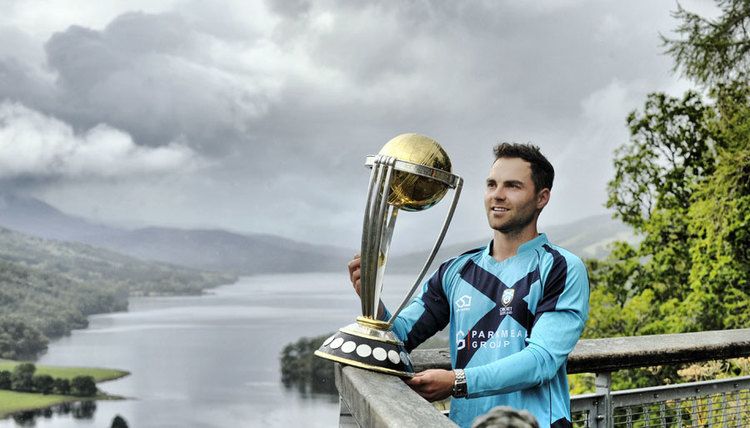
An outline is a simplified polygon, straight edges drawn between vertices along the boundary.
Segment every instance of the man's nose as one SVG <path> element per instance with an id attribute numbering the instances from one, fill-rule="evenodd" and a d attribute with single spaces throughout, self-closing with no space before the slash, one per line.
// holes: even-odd
<path id="1" fill-rule="evenodd" d="M 490 195 L 492 199 L 497 200 L 504 200 L 506 196 L 504 190 L 500 187 L 496 187 L 491 193 Z"/>

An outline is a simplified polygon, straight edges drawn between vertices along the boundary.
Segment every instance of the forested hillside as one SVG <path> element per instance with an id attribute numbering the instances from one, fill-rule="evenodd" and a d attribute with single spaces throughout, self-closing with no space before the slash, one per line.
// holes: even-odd
<path id="1" fill-rule="evenodd" d="M 198 294 L 205 288 L 235 281 L 236 276 L 189 269 L 184 267 L 155 262 L 147 262 L 110 251 L 83 244 L 41 239 L 0 228 L 0 260 L 13 262 L 45 272 L 59 274 L 67 278 L 88 283 L 94 283 L 107 288 L 123 287 L 130 295 L 151 294 Z"/>
<path id="2" fill-rule="evenodd" d="M 207 288 L 235 281 L 234 276 L 194 270 L 157 263 L 149 263 L 85 245 L 39 239 L 0 228 L 0 358 L 31 358 L 43 351 L 49 339 L 68 334 L 72 329 L 86 327 L 88 315 L 127 309 L 128 295 L 171 294 L 196 294 Z"/>
<path id="3" fill-rule="evenodd" d="M 75 328 L 84 328 L 87 324 L 86 316 L 95 313 L 123 310 L 127 309 L 127 291 L 120 287 L 97 287 L 94 282 L 88 283 L 67 278 L 61 275 L 26 267 L 19 264 L 0 260 L 0 320 L 0 358 L 30 358 L 46 348 L 47 338 L 55 338 L 66 334 Z"/>

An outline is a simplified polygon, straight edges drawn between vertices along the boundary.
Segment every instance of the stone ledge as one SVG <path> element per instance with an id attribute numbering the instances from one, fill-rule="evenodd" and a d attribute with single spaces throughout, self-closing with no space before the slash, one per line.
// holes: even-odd
<path id="1" fill-rule="evenodd" d="M 341 366 L 338 362 L 335 366 L 335 380 L 341 398 L 346 404 L 360 427 L 453 427 L 457 426 L 428 402 L 413 391 L 398 377 L 372 372 L 349 366 Z"/>
<path id="2" fill-rule="evenodd" d="M 689 333 L 581 340 L 570 355 L 567 364 L 568 373 L 605 373 L 630 368 L 724 359 L 750 356 L 750 329 L 738 329 Z M 447 349 L 417 350 L 412 352 L 412 359 L 416 370 L 420 371 L 430 368 L 451 369 L 450 356 Z"/>

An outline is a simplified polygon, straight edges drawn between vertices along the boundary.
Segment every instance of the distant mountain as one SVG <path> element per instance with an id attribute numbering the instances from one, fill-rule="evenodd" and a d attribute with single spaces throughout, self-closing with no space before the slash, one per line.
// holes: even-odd
<path id="1" fill-rule="evenodd" d="M 585 218 L 571 223 L 543 228 L 539 231 L 546 233 L 551 242 L 567 249 L 582 258 L 602 258 L 607 256 L 609 252 L 608 245 L 615 241 L 620 240 L 635 242 L 636 238 L 630 228 L 621 222 L 613 219 L 609 215 L 605 214 Z M 399 255 L 395 254 L 389 258 L 387 270 L 395 272 L 401 272 L 418 273 L 426 259 L 429 248 L 425 248 L 423 252 Z M 486 238 L 441 247 L 430 270 L 434 270 L 443 261 L 460 254 L 470 249 L 487 245 L 491 238 L 489 231 Z"/>
<path id="2" fill-rule="evenodd" d="M 232 275 L 209 272 L 157 262 L 145 261 L 81 243 L 42 239 L 0 227 L 0 261 L 35 270 L 41 274 L 63 277 L 72 282 L 89 285 L 97 288 L 117 291 L 121 294 L 197 294 L 204 289 L 233 282 L 237 279 Z"/>
<path id="3" fill-rule="evenodd" d="M 144 260 L 160 261 L 199 269 L 245 274 L 328 271 L 342 271 L 353 250 L 330 246 L 306 244 L 272 235 L 260 234 L 242 234 L 219 230 L 196 230 L 156 227 L 127 230 L 93 223 L 83 219 L 68 215 L 37 199 L 0 194 L 0 225 L 29 234 L 45 238 L 80 242 L 108 249 Z M 568 249 L 583 258 L 601 258 L 608 254 L 608 245 L 615 240 L 634 241 L 634 236 L 627 226 L 605 214 L 586 218 L 568 224 L 548 227 L 543 229 L 554 243 Z M 389 261 L 388 271 L 415 272 L 419 270 L 429 248 L 422 252 L 409 254 L 393 254 Z M 437 263 L 470 249 L 485 245 L 492 236 L 488 233 L 487 237 L 443 247 L 436 258 Z"/>
<path id="4" fill-rule="evenodd" d="M 325 271 L 341 271 L 353 250 L 330 246 L 320 246 L 302 243 L 276 236 L 260 234 L 241 234 L 220 230 L 193 230 L 157 227 L 129 230 L 96 224 L 83 219 L 68 215 L 37 199 L 0 193 L 0 226 L 43 238 L 79 242 L 108 249 L 145 260 L 159 261 L 202 269 L 243 274 Z"/>
<path id="5" fill-rule="evenodd" d="M 38 199 L 0 192 L 0 226 L 42 238 L 68 241 L 87 242 L 88 238 L 104 234 L 116 233 L 117 229 L 95 224 L 79 218 L 67 215 L 46 203 Z"/>

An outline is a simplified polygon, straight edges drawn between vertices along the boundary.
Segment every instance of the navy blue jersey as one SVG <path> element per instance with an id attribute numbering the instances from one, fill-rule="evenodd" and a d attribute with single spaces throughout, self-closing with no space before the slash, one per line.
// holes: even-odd
<path id="1" fill-rule="evenodd" d="M 528 410 L 536 417 L 542 427 L 571 427 L 569 390 L 565 365 L 567 357 L 579 339 L 588 315 L 589 284 L 583 261 L 571 253 L 550 243 L 543 233 L 536 238 L 523 244 L 516 255 L 501 262 L 496 261 L 490 254 L 491 245 L 468 252 L 444 263 L 423 285 L 421 291 L 394 321 L 394 331 L 410 350 L 449 324 L 451 360 L 454 368 L 464 368 L 467 380 L 468 397 L 451 401 L 451 419 L 462 427 L 469 427 L 474 418 L 499 405 Z"/>

